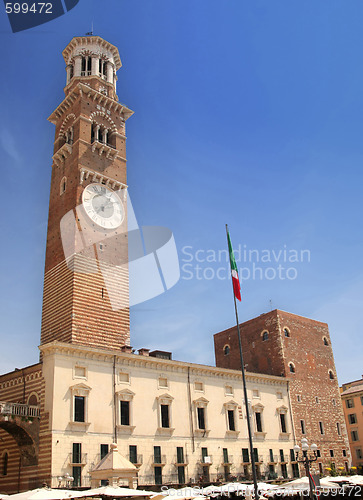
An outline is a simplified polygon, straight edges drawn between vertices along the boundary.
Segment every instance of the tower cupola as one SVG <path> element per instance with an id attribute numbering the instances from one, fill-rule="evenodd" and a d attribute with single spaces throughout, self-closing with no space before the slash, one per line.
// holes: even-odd
<path id="1" fill-rule="evenodd" d="M 74 86 L 74 85 L 81 81 L 99 92 L 117 100 L 116 91 L 117 71 L 122 65 L 118 50 L 115 46 L 98 36 L 88 36 L 74 37 L 62 52 L 66 65 L 67 77 L 65 90 L 66 96 Z"/>

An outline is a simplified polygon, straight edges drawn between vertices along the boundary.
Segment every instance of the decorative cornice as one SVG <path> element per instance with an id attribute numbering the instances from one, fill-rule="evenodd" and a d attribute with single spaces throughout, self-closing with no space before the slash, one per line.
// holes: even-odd
<path id="1" fill-rule="evenodd" d="M 120 351 L 97 348 L 82 345 L 65 343 L 58 341 L 53 341 L 39 346 L 40 351 L 43 353 L 43 357 L 56 354 L 65 355 L 69 357 L 74 357 L 109 362 L 113 362 L 115 357 L 118 362 L 124 366 L 150 367 L 167 372 L 174 372 L 185 373 L 189 370 L 192 375 L 196 374 L 206 376 L 217 376 L 231 380 L 241 380 L 242 376 L 239 370 L 235 370 L 191 363 L 180 361 L 170 360 L 120 352 Z M 288 378 L 262 374 L 258 374 L 247 372 L 245 377 L 249 381 L 255 381 L 263 384 L 283 386 L 287 387 Z"/>
<path id="2" fill-rule="evenodd" d="M 48 121 L 56 125 L 59 118 L 65 113 L 68 108 L 70 108 L 77 99 L 84 94 L 85 94 L 94 100 L 92 101 L 98 101 L 101 105 L 101 103 L 111 111 L 113 107 L 116 112 L 124 115 L 125 122 L 134 112 L 124 105 L 88 86 L 82 83 L 78 83 L 53 112 L 48 118 Z"/>
<path id="3" fill-rule="evenodd" d="M 104 49 L 109 51 L 112 55 L 116 66 L 117 71 L 122 65 L 121 61 L 117 47 L 98 36 L 83 36 L 81 37 L 73 37 L 71 41 L 62 52 L 63 57 L 67 65 L 69 64 L 70 58 L 74 51 L 78 46 L 86 46 L 92 44 L 99 44 L 100 49 Z"/>

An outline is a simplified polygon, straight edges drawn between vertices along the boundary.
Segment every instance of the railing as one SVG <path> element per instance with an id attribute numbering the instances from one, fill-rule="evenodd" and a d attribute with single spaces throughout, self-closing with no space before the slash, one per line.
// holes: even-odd
<path id="1" fill-rule="evenodd" d="M 141 454 L 137 454 L 137 456 L 128 454 L 130 455 L 127 455 L 127 459 L 132 463 L 135 465 L 142 465 L 143 463 L 143 455 Z"/>
<path id="2" fill-rule="evenodd" d="M 181 457 L 175 456 L 173 460 L 173 463 L 176 465 L 187 465 L 189 463 L 188 456 Z"/>
<path id="3" fill-rule="evenodd" d="M 76 454 L 70 453 L 68 455 L 68 463 L 72 465 L 85 465 L 87 462 L 87 453 Z"/>
<path id="4" fill-rule="evenodd" d="M 269 455 L 268 458 L 268 462 L 271 463 L 277 463 L 278 461 L 278 456 L 276 455 Z"/>
<path id="5" fill-rule="evenodd" d="M 233 462 L 233 456 L 231 455 L 227 455 L 229 456 L 223 456 L 222 458 L 222 462 L 220 463 L 225 464 L 232 464 Z"/>
<path id="6" fill-rule="evenodd" d="M 206 456 L 202 456 L 200 459 L 200 464 L 202 464 L 209 465 L 213 463 L 213 459 L 212 455 L 208 455 Z"/>
<path id="7" fill-rule="evenodd" d="M 40 415 L 40 411 L 39 407 L 35 406 L 27 405 L 18 403 L 0 402 L 0 414 L 6 416 L 10 415 L 13 416 L 30 417 L 28 418 L 39 417 Z"/>
<path id="8" fill-rule="evenodd" d="M 281 455 L 280 453 L 279 458 L 280 463 L 283 463 L 288 462 L 288 455 L 282 454 Z"/>
<path id="9" fill-rule="evenodd" d="M 152 458 L 152 464 L 157 465 L 161 465 L 166 464 L 166 455 L 153 455 Z"/>
<path id="10" fill-rule="evenodd" d="M 93 142 L 98 142 L 99 144 L 107 146 L 111 148 L 115 149 L 117 148 L 113 145 L 112 144 L 103 142 L 98 139 L 94 137 L 91 140 L 91 144 L 95 143 Z"/>

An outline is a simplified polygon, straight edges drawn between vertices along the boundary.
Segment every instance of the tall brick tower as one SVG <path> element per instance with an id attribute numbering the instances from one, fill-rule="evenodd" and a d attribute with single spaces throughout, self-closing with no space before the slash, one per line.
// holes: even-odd
<path id="1" fill-rule="evenodd" d="M 332 464 L 337 468 L 341 466 L 348 467 L 350 459 L 350 454 L 332 348 L 327 324 L 316 321 L 278 310 L 274 310 L 244 323 L 240 325 L 244 360 L 247 371 L 287 377 L 289 381 L 289 390 L 293 419 L 292 434 L 299 445 L 302 437 L 306 437 L 311 445 L 314 441 L 318 446 L 320 454 L 318 465 L 321 471 Z M 216 366 L 240 370 L 240 362 L 237 329 L 234 327 L 214 335 Z"/>
<path id="2" fill-rule="evenodd" d="M 127 218 L 125 202 L 126 184 L 126 151 L 125 121 L 134 113 L 119 101 L 116 92 L 116 71 L 122 66 L 117 48 L 98 36 L 74 37 L 63 51 L 67 74 L 64 100 L 49 117 L 49 121 L 56 126 L 52 169 L 46 255 L 41 338 L 42 345 L 55 340 L 115 349 L 129 344 L 128 275 L 127 262 Z"/>

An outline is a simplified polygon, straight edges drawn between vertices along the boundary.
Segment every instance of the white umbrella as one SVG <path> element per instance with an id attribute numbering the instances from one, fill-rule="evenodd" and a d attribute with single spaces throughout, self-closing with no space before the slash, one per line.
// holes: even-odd
<path id="1" fill-rule="evenodd" d="M 45 488 L 39 488 L 37 489 L 11 495 L 6 498 L 6 500 L 62 500 L 74 498 L 82 496 L 82 492 L 69 490 L 65 490 Z"/>
<path id="2" fill-rule="evenodd" d="M 203 490 L 198 487 L 187 487 L 180 489 L 173 489 L 173 488 L 165 490 L 158 494 L 153 493 L 154 496 L 150 500 L 190 500 L 192 499 L 203 500 L 206 498 L 203 494 Z"/>
<path id="3" fill-rule="evenodd" d="M 361 475 L 355 475 L 353 476 L 349 476 L 349 478 L 347 478 L 348 481 L 356 485 L 363 485 L 363 476 Z"/>
<path id="4" fill-rule="evenodd" d="M 156 494 L 153 492 L 120 487 L 104 486 L 98 488 L 87 490 L 80 492 L 78 496 L 84 497 L 95 496 L 107 496 L 116 498 L 119 497 L 138 497 L 136 496 L 145 497 L 151 497 Z"/>

